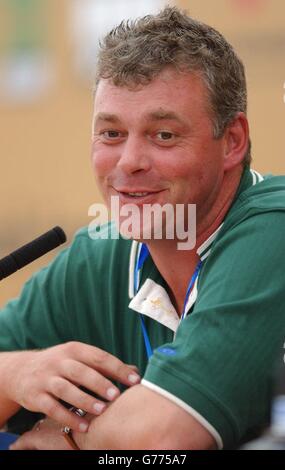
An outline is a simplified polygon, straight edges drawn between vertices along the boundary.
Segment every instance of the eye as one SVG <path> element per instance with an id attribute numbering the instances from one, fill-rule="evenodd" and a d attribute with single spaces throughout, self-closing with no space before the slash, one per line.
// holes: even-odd
<path id="1" fill-rule="evenodd" d="M 153 136 L 154 142 L 158 145 L 166 147 L 170 147 L 176 144 L 178 135 L 170 131 L 164 130 L 162 130 L 154 133 L 156 134 Z"/>
<path id="2" fill-rule="evenodd" d="M 101 135 L 106 139 L 115 139 L 119 137 L 121 137 L 121 133 L 119 131 L 113 130 L 108 130 L 101 133 Z"/>
<path id="3" fill-rule="evenodd" d="M 115 129 L 107 129 L 98 132 L 98 136 L 102 143 L 107 144 L 117 144 L 121 143 L 125 136 L 126 135 L 122 132 Z"/>
<path id="4" fill-rule="evenodd" d="M 159 139 L 159 140 L 166 141 L 171 140 L 174 136 L 174 134 L 168 131 L 161 131 L 157 133 L 157 135 Z"/>

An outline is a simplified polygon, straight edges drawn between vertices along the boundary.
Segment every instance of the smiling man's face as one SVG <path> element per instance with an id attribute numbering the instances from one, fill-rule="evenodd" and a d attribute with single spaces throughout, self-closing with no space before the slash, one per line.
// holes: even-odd
<path id="1" fill-rule="evenodd" d="M 224 171 L 224 139 L 213 139 L 213 125 L 209 108 L 209 100 L 205 84 L 199 76 L 191 73 L 179 73 L 171 69 L 166 69 L 148 84 L 132 89 L 116 86 L 107 80 L 101 80 L 96 91 L 94 113 L 92 152 L 92 162 L 97 181 L 106 203 L 110 205 L 110 196 L 118 196 L 121 207 L 126 204 L 135 204 L 141 210 L 144 204 L 172 204 L 196 204 L 198 220 L 208 214 L 221 189 Z"/>

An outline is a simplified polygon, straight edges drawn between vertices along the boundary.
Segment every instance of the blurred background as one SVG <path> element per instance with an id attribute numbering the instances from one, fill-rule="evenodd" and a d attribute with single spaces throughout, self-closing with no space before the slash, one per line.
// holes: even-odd
<path id="1" fill-rule="evenodd" d="M 254 168 L 262 173 L 285 174 L 285 142 L 284 135 L 285 111 L 285 0 L 180 0 L 174 1 L 146 0 L 0 0 L 0 154 L 1 162 L 0 185 L 0 258 L 56 225 L 62 225 L 70 241 L 78 228 L 89 223 L 88 210 L 90 205 L 101 200 L 95 185 L 89 160 L 92 107 L 92 85 L 98 40 L 104 33 L 124 18 L 136 17 L 159 10 L 164 4 L 176 4 L 188 10 L 191 15 L 217 28 L 234 46 L 246 65 L 249 95 L 249 116 L 253 146 Z M 0 283 L 0 307 L 10 298 L 17 295 L 26 279 L 54 256 L 54 252 Z"/>

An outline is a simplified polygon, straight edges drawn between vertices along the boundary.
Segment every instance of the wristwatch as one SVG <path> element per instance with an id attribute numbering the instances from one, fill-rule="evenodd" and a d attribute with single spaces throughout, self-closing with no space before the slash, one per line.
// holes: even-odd
<path id="1" fill-rule="evenodd" d="M 72 434 L 72 430 L 70 427 L 66 426 L 64 426 L 61 430 L 62 434 L 65 439 L 69 444 L 72 448 L 74 450 L 80 450 L 80 449 L 74 439 Z M 81 417 L 84 417 L 87 413 L 87 412 L 81 409 L 74 407 L 72 407 L 71 409 L 70 407 L 70 411 L 75 413 L 76 414 Z"/>

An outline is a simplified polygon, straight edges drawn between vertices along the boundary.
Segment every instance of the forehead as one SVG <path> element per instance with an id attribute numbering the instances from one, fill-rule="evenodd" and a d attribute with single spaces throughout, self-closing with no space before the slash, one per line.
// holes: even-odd
<path id="1" fill-rule="evenodd" d="M 184 114 L 188 112 L 204 113 L 209 111 L 209 100 L 206 86 L 202 78 L 196 73 L 184 72 L 180 72 L 172 70 L 165 70 L 155 77 L 150 83 L 130 88 L 126 86 L 116 86 L 110 80 L 102 79 L 99 82 L 95 93 L 94 110 L 95 115 L 99 113 L 114 114 L 124 114 L 133 112 L 137 115 L 146 114 L 154 110 L 168 110 L 169 115 L 172 112 Z"/>

